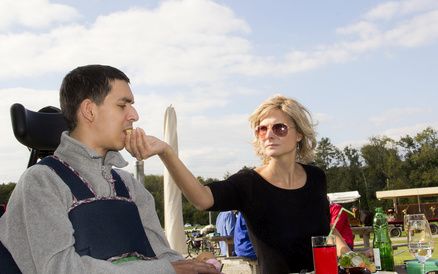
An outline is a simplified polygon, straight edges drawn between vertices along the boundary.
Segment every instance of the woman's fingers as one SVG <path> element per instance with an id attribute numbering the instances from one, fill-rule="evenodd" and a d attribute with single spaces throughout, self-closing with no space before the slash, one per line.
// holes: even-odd
<path id="1" fill-rule="evenodd" d="M 163 142 L 152 136 L 147 136 L 142 128 L 137 128 L 131 131 L 133 133 L 127 134 L 125 142 L 125 147 L 128 152 L 134 157 L 138 160 L 144 160 L 155 154 L 159 153 L 163 148 Z"/>
<path id="2" fill-rule="evenodd" d="M 131 134 L 127 134 L 125 143 L 125 147 L 127 151 L 139 161 L 144 160 L 148 158 L 154 154 L 153 147 L 154 138 L 151 136 L 147 136 L 143 129 L 139 128 L 135 128 L 137 129 L 133 129 Z"/>
<path id="3" fill-rule="evenodd" d="M 125 147 L 128 152 L 134 157 L 138 160 L 142 160 L 138 145 L 138 137 L 137 129 L 133 129 L 130 133 L 127 133 L 125 141 Z"/>

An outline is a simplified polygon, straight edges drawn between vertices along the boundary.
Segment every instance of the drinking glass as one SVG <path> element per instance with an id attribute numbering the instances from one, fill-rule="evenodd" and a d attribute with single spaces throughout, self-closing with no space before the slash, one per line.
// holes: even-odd
<path id="1" fill-rule="evenodd" d="M 338 274 L 337 257 L 335 239 L 333 235 L 329 236 L 313 236 L 311 239 L 312 243 L 313 257 L 314 264 L 315 274 Z"/>
<path id="2" fill-rule="evenodd" d="M 408 220 L 407 224 L 408 226 L 408 236 L 407 234 L 408 248 L 409 252 L 422 264 L 422 273 L 425 273 L 425 264 L 426 260 L 432 256 L 434 245 L 430 228 L 427 220 L 419 220 L 416 219 L 412 220 Z"/>
<path id="3" fill-rule="evenodd" d="M 403 227 L 406 233 L 407 235 L 408 233 L 408 221 L 411 220 L 423 220 L 427 221 L 426 216 L 424 214 L 420 213 L 418 214 L 405 214 L 404 217 L 404 225 Z"/>

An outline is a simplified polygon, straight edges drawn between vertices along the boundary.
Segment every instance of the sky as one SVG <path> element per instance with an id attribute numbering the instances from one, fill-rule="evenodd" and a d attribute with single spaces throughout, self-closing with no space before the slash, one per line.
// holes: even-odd
<path id="1" fill-rule="evenodd" d="M 148 134 L 163 138 L 164 113 L 169 104 L 175 108 L 178 120 L 179 156 L 196 176 L 221 179 L 226 173 L 234 173 L 244 166 L 258 166 L 261 162 L 254 154 L 251 143 L 253 135 L 247 118 L 261 102 L 274 95 L 281 94 L 296 99 L 309 109 L 316 125 L 317 138 L 327 137 L 339 148 L 349 145 L 358 148 L 374 136 L 387 136 L 396 140 L 402 136 L 415 135 L 427 127 L 438 129 L 438 0 L 369 1 L 225 0 L 173 0 L 169 1 L 111 0 L 0 0 L 0 152 L 0 182 L 16 182 L 26 167 L 30 152 L 14 138 L 10 120 L 10 105 L 19 103 L 34 111 L 50 105 L 59 107 L 58 92 L 63 77 L 75 67 L 90 64 L 104 64 L 117 67 L 129 76 L 140 120 L 134 126 L 144 128 Z M 164 167 L 156 156 L 144 161 L 146 174 L 162 174 Z M 135 173 L 135 159 L 123 150 L 123 155 L 130 164 L 125 170 Z"/>

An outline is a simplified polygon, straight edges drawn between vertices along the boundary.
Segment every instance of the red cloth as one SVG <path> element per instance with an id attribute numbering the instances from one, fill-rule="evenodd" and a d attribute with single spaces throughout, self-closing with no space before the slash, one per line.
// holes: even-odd
<path id="1" fill-rule="evenodd" d="M 354 247 L 354 236 L 351 229 L 347 213 L 344 210 L 340 216 L 336 225 L 336 228 L 339 232 L 343 238 L 344 240 L 351 249 Z M 342 206 L 338 204 L 334 203 L 330 205 L 330 211 L 331 219 L 330 224 L 334 223 L 338 214 L 342 208 Z"/>

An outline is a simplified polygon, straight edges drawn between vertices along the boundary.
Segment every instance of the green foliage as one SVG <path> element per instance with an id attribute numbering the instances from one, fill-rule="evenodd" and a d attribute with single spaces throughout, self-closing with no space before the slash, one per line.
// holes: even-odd
<path id="1" fill-rule="evenodd" d="M 322 138 L 317 146 L 315 163 L 326 172 L 329 192 L 335 192 L 357 190 L 361 195 L 361 207 L 365 209 L 371 209 L 377 206 L 390 207 L 392 202 L 388 200 L 378 201 L 375 196 L 376 191 L 396 189 L 415 188 L 438 186 L 438 132 L 431 128 L 427 128 L 415 136 L 405 136 L 396 141 L 386 136 L 370 138 L 368 143 L 358 149 L 348 146 L 340 150 L 333 145 L 328 138 Z"/>
<path id="2" fill-rule="evenodd" d="M 318 145 L 316 151 L 316 156 L 315 163 L 320 167 L 325 170 L 328 170 L 329 168 L 339 166 L 344 160 L 344 156 L 340 150 L 330 142 L 329 138 L 322 138 L 318 143 Z"/>
<path id="3" fill-rule="evenodd" d="M 12 192 L 15 187 L 16 184 L 14 183 L 10 183 L 6 184 L 0 184 L 0 204 L 6 204 L 9 199 L 10 196 Z"/>
<path id="4" fill-rule="evenodd" d="M 144 179 L 144 185 L 147 190 L 152 194 L 155 200 L 155 205 L 158 216 L 161 224 L 164 225 L 164 193 L 163 180 L 163 176 L 159 175 L 146 175 Z"/>
<path id="5" fill-rule="evenodd" d="M 431 128 L 428 128 L 422 132 L 418 134 L 414 137 L 414 149 L 407 158 L 411 169 L 408 175 L 410 180 L 416 185 L 435 186 L 438 179 L 438 137 L 437 132 Z"/>

